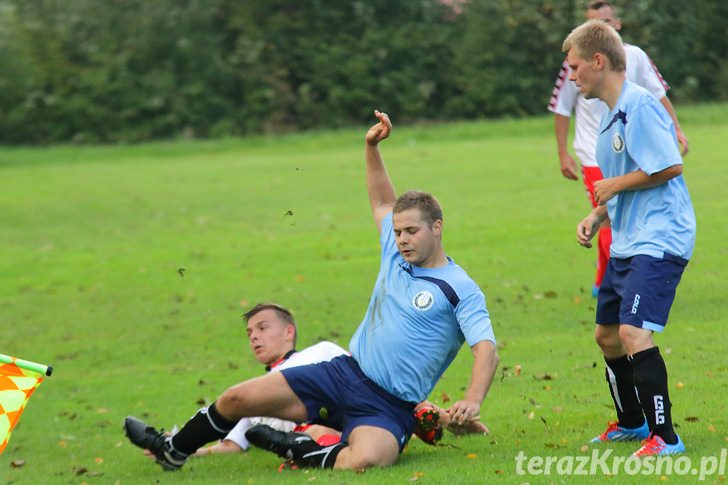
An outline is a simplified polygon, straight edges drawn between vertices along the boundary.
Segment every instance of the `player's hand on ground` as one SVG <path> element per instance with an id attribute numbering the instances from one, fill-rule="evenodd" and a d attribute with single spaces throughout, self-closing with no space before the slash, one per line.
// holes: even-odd
<path id="1" fill-rule="evenodd" d="M 561 167 L 561 172 L 564 177 L 571 180 L 578 180 L 578 167 L 576 162 L 572 156 L 567 152 L 565 153 L 559 154 L 560 163 Z"/>
<path id="2" fill-rule="evenodd" d="M 598 231 L 600 222 L 598 218 L 592 213 L 584 219 L 578 224 L 576 229 L 577 237 L 577 242 L 582 246 L 588 248 L 592 248 L 591 240 Z"/>
<path id="3" fill-rule="evenodd" d="M 367 144 L 375 146 L 380 142 L 388 137 L 392 128 L 392 124 L 387 114 L 376 110 L 373 112 L 379 121 L 376 125 L 372 126 L 367 133 L 365 139 Z"/>
<path id="4" fill-rule="evenodd" d="M 604 205 L 611 199 L 619 193 L 619 190 L 616 178 L 604 178 L 606 179 L 599 180 L 594 183 L 594 200 L 599 205 Z"/>
<path id="5" fill-rule="evenodd" d="M 470 421 L 479 419 L 480 408 L 480 404 L 475 402 L 465 400 L 461 400 L 456 402 L 448 409 L 446 411 L 450 419 L 448 426 L 458 425 L 459 426 L 463 426 Z"/>

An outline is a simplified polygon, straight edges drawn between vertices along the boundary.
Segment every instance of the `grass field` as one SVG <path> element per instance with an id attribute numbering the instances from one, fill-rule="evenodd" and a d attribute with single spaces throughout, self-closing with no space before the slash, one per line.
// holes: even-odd
<path id="1" fill-rule="evenodd" d="M 345 346 L 364 314 L 378 267 L 377 233 L 369 212 L 364 182 L 363 137 L 365 129 L 220 141 L 181 141 L 122 147 L 1 148 L 0 156 L 0 352 L 54 365 L 55 371 L 32 398 L 0 462 L 0 484 L 75 483 L 374 483 L 597 483 L 605 476 L 584 477 L 516 475 L 515 455 L 584 456 L 583 443 L 601 430 L 613 413 L 600 355 L 593 338 L 594 300 L 589 296 L 596 254 L 576 245 L 573 227 L 589 210 L 581 183 L 565 181 L 558 170 L 550 117 L 399 128 L 381 148 L 397 190 L 420 188 L 437 194 L 445 209 L 445 248 L 484 289 L 499 342 L 500 370 L 481 412 L 492 436 L 457 438 L 449 434 L 437 449 L 414 440 L 394 467 L 362 473 L 319 471 L 277 473 L 278 457 L 258 450 L 242 455 L 192 460 L 181 473 L 165 474 L 124 439 L 121 424 L 127 413 L 144 417 L 157 426 L 181 425 L 204 402 L 210 402 L 229 385 L 263 372 L 248 351 L 241 314 L 258 300 L 273 300 L 293 308 L 300 325 L 299 348 L 327 338 Z M 728 425 L 723 400 L 728 394 L 728 367 L 725 338 L 728 255 L 728 198 L 720 193 L 728 184 L 724 147 L 728 134 L 728 105 L 681 107 L 678 111 L 692 147 L 684 170 L 698 218 L 698 240 L 694 257 L 682 280 L 667 332 L 657 339 L 668 364 L 674 419 L 695 463 L 728 447 Z M 459 398 L 468 381 L 471 358 L 466 348 L 431 394 L 439 405 Z M 679 483 L 696 477 L 619 475 L 613 483 Z M 627 456 L 635 445 L 614 446 L 614 454 Z M 722 481 L 716 472 L 706 483 Z"/>

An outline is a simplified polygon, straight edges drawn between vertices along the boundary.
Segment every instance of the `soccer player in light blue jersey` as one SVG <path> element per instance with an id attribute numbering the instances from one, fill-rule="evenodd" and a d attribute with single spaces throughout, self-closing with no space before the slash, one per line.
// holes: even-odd
<path id="1" fill-rule="evenodd" d="M 696 226 L 692 204 L 682 173 L 683 167 L 673 124 L 667 112 L 649 92 L 625 79 L 625 55 L 620 37 L 612 27 L 594 19 L 579 26 L 565 39 L 563 46 L 573 79 L 586 98 L 599 98 L 610 107 L 600 124 L 596 155 L 598 164 L 605 178 L 595 183 L 594 197 L 598 205 L 577 227 L 577 240 L 582 246 L 591 247 L 591 240 L 602 224 L 610 223 L 613 236 L 608 267 L 598 296 L 595 338 L 605 357 L 606 373 L 618 419 L 591 442 L 644 440 L 634 456 L 664 455 L 684 452 L 685 446 L 673 428 L 665 362 L 653 340 L 653 333 L 663 331 L 684 269 L 692 255 L 695 238 Z"/>
<path id="2" fill-rule="evenodd" d="M 326 362 L 283 369 L 229 388 L 211 405 L 201 409 L 172 437 L 136 420 L 133 428 L 126 427 L 127 435 L 134 444 L 150 451 L 165 470 L 178 470 L 200 446 L 223 437 L 244 417 L 267 416 L 298 422 L 310 422 L 341 430 L 341 442 L 327 446 L 319 445 L 307 434 L 282 432 L 265 425 L 252 426 L 244 435 L 249 442 L 291 460 L 299 466 L 358 470 L 374 466 L 387 466 L 394 463 L 412 434 L 415 424 L 413 413 L 417 404 L 423 402 L 464 343 L 468 343 L 473 355 L 471 378 L 464 396 L 445 411 L 449 429 L 455 432 L 488 431 L 480 422 L 480 408 L 492 382 L 498 362 L 495 339 L 484 296 L 478 286 L 444 251 L 442 243 L 443 217 L 439 203 L 432 195 L 418 191 L 410 191 L 397 198 L 378 149 L 378 144 L 389 136 L 392 126 L 387 114 L 375 111 L 378 121 L 366 134 L 366 182 L 372 210 L 382 244 L 380 270 L 366 314 L 350 343 L 351 356 L 340 356 Z"/>

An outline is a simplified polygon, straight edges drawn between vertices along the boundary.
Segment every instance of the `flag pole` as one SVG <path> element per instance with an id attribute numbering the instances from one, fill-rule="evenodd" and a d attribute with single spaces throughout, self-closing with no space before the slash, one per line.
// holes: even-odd
<path id="1" fill-rule="evenodd" d="M 41 364 L 16 358 L 0 353 L 0 363 L 9 364 L 14 364 L 19 367 L 23 369 L 43 374 L 47 376 L 51 376 L 53 370 L 52 366 L 48 366 Z"/>

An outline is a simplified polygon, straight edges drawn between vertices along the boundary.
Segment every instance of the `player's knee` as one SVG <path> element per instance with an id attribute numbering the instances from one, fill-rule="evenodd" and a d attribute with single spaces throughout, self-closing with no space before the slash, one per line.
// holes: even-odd
<path id="1" fill-rule="evenodd" d="M 633 354 L 645 348 L 648 348 L 654 345 L 652 342 L 652 333 L 647 330 L 629 325 L 621 325 L 619 331 L 619 337 L 623 346 L 627 349 L 628 353 Z"/>
<path id="2" fill-rule="evenodd" d="M 384 467 L 392 465 L 396 460 L 398 454 L 396 451 L 393 453 L 383 450 L 374 448 L 364 449 L 360 447 L 357 449 L 352 451 L 348 458 L 347 468 L 358 470 L 376 467 Z"/>
<path id="3" fill-rule="evenodd" d="M 604 326 L 598 325 L 595 331 L 595 340 L 601 349 L 608 353 L 610 351 L 614 351 L 622 347 L 619 334 L 615 331 L 607 330 Z"/>
<path id="4" fill-rule="evenodd" d="M 243 389 L 236 386 L 228 389 L 220 396 L 216 402 L 216 406 L 219 412 L 225 417 L 238 415 L 245 409 L 247 402 L 247 396 Z"/>

